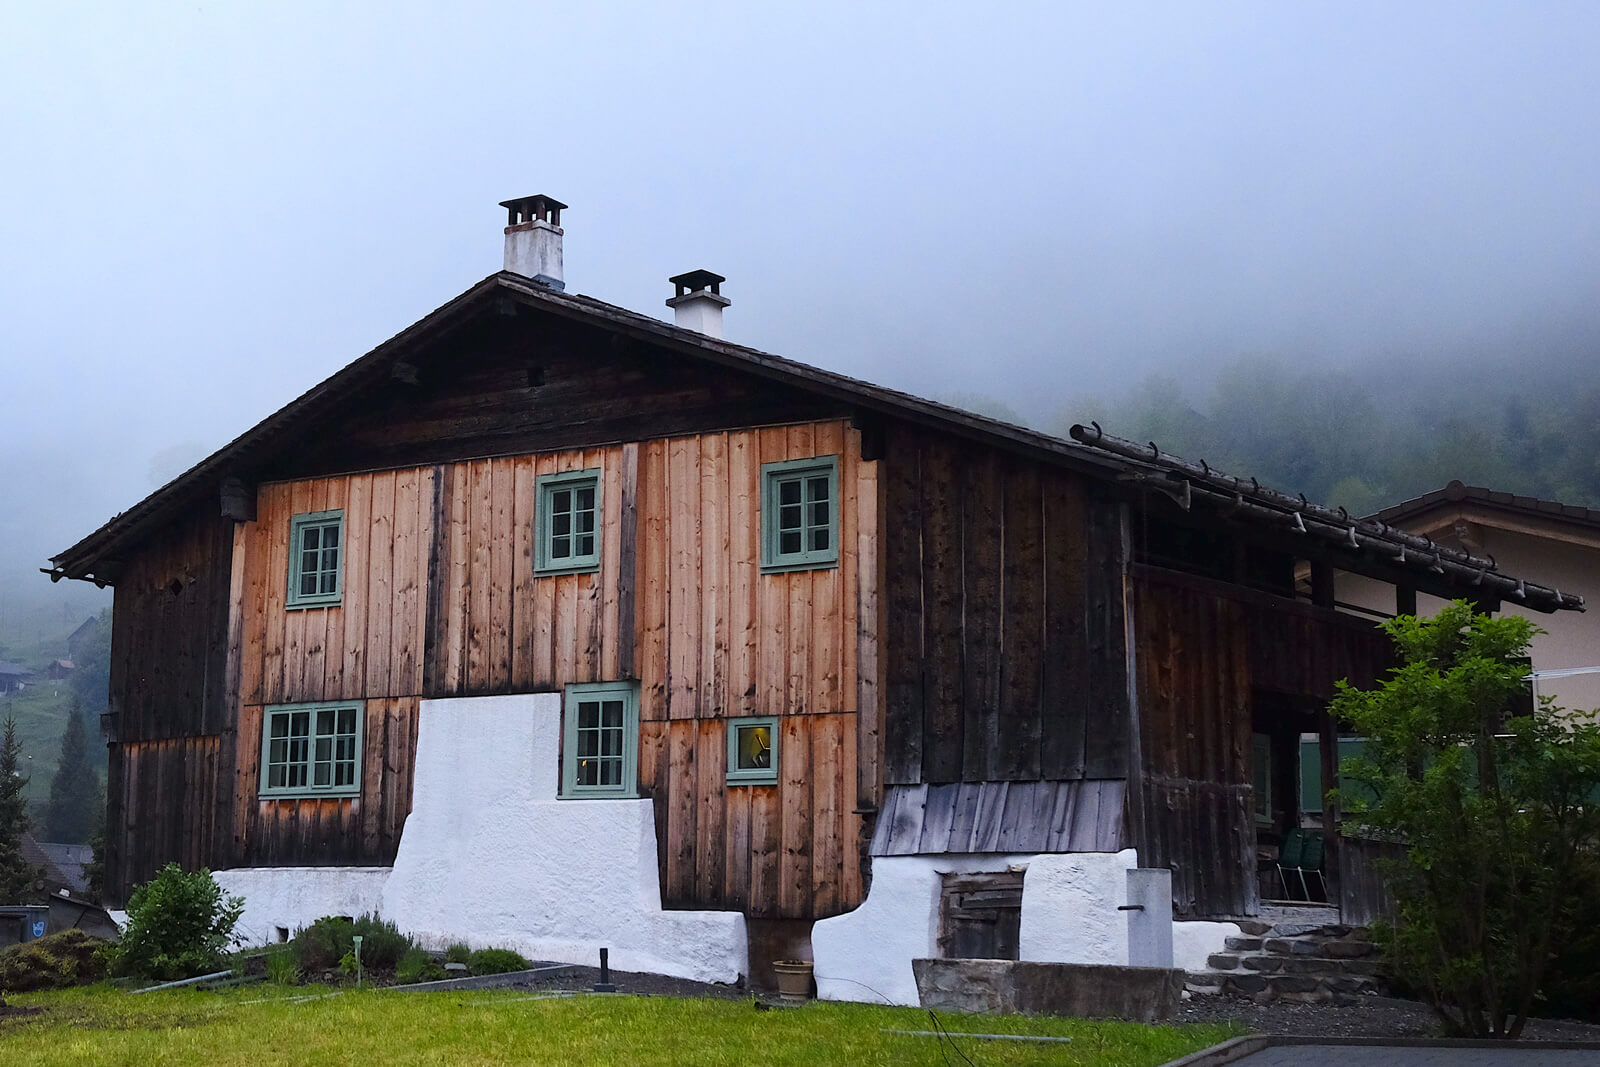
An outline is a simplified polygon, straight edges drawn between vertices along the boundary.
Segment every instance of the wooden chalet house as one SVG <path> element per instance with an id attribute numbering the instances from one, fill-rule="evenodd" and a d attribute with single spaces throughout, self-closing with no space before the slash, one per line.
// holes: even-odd
<path id="1" fill-rule="evenodd" d="M 723 341 L 721 278 L 702 270 L 674 278 L 676 325 L 564 291 L 559 202 L 535 196 L 508 202 L 505 265 L 55 557 L 51 575 L 114 585 L 106 881 L 114 905 L 167 861 L 221 871 L 267 938 L 320 915 L 378 908 L 429 934 L 523 945 L 546 958 L 579 958 L 608 943 L 617 965 L 728 979 L 804 946 L 813 923 L 854 912 L 897 858 L 1013 871 L 1040 855 L 1087 854 L 1170 868 L 1179 917 L 1242 917 L 1258 910 L 1257 845 L 1296 819 L 1295 751 L 1301 731 L 1332 732 L 1322 708 L 1337 678 L 1371 682 L 1389 661 L 1372 619 L 1336 609 L 1337 571 L 1388 584 L 1401 610 L 1420 592 L 1551 611 L 1581 608 L 1581 598 L 1502 574 L 1488 561 L 1078 426 L 1062 441 Z M 916 928 L 937 899 L 896 905 L 889 923 Z"/>

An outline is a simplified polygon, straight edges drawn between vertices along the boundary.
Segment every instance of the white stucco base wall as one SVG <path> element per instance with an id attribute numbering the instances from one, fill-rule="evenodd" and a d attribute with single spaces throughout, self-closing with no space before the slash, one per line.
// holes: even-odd
<path id="1" fill-rule="evenodd" d="M 246 906 L 235 932 L 246 946 L 256 946 L 278 942 L 278 928 L 293 932 L 326 915 L 358 915 L 379 911 L 382 889 L 391 872 L 389 867 L 296 867 L 288 868 L 242 868 L 214 871 L 213 876 L 224 892 L 244 898 Z"/>
<path id="2" fill-rule="evenodd" d="M 947 855 L 873 858 L 871 889 L 862 905 L 850 913 L 817 922 L 812 931 L 815 976 L 820 999 L 886 1001 L 908 1005 L 919 1004 L 911 960 L 936 956 L 941 876 L 947 873 L 971 873 L 1025 867 L 1018 955 L 1022 960 L 1121 965 L 1127 962 L 1127 917 L 1116 909 L 1126 897 L 1126 871 L 1136 865 L 1136 853 L 1130 849 L 1115 854 L 1097 853 L 1025 855 Z"/>
<path id="3" fill-rule="evenodd" d="M 1225 938 L 1242 936 L 1243 931 L 1235 922 L 1194 920 L 1173 923 L 1173 945 L 1174 967 L 1187 971 L 1204 971 L 1209 969 L 1208 956 L 1225 951 Z"/>
<path id="4" fill-rule="evenodd" d="M 665 911 L 661 905 L 653 811 L 651 800 L 558 800 L 560 705 L 559 693 L 422 701 L 420 709 L 412 809 L 400 842 L 393 873 L 382 889 L 381 914 L 434 948 L 460 939 L 476 947 L 505 945 L 534 958 L 594 965 L 601 947 L 609 947 L 612 967 L 717 982 L 734 982 L 748 967 L 744 916 L 734 912 Z"/>

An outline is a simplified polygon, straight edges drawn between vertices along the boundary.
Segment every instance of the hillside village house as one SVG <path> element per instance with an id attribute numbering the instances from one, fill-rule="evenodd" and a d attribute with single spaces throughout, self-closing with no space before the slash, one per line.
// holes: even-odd
<path id="1" fill-rule="evenodd" d="M 1082 426 L 1062 441 L 723 341 L 721 277 L 701 270 L 673 278 L 675 326 L 564 290 L 559 202 L 537 196 L 506 202 L 505 265 L 53 559 L 55 576 L 114 584 L 106 880 L 114 902 L 169 860 L 210 868 L 248 900 L 246 927 L 268 940 L 320 915 L 377 909 L 425 938 L 514 945 L 539 958 L 587 961 L 605 944 L 616 966 L 723 981 L 762 977 L 772 958 L 813 954 L 823 995 L 864 998 L 859 982 L 913 1003 L 909 959 L 943 952 L 1088 962 L 1116 941 L 1121 900 L 1063 890 L 1115 886 L 1132 865 L 1171 868 L 1175 910 L 1184 921 L 1246 916 L 1259 910 L 1258 848 L 1297 819 L 1293 753 L 1302 730 L 1333 736 L 1323 706 L 1337 678 L 1370 683 L 1389 661 L 1374 625 L 1333 609 L 1341 571 L 1387 586 L 1392 606 L 1426 593 L 1551 612 L 1582 607 L 1580 597 L 1506 575 L 1479 556 L 1349 517 Z M 1185 921 L 1193 952 L 1235 927 Z M 1296 595 L 1296 563 L 1310 564 L 1310 597 Z"/>
<path id="2" fill-rule="evenodd" d="M 1600 586 L 1600 511 L 1452 482 L 1445 487 L 1379 511 L 1371 519 L 1432 539 L 1440 544 L 1488 558 L 1515 574 L 1533 574 L 1561 589 L 1588 596 Z M 1505 604 L 1506 611 L 1530 616 L 1546 633 L 1535 638 L 1530 650 L 1537 694 L 1553 697 L 1562 707 L 1589 712 L 1600 707 L 1600 616 L 1575 613 L 1548 615 L 1532 612 L 1512 599 Z M 1365 607 L 1380 606 L 1383 591 L 1361 576 L 1347 575 L 1340 578 L 1339 599 Z M 1425 595 L 1419 598 L 1419 609 L 1427 614 L 1438 609 L 1439 600 Z"/>

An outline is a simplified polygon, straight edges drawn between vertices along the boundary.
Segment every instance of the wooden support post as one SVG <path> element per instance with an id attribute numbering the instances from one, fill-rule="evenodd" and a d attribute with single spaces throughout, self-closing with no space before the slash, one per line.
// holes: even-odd
<path id="1" fill-rule="evenodd" d="M 1330 902 L 1338 903 L 1339 812 L 1337 804 L 1327 796 L 1327 791 L 1337 786 L 1339 758 L 1337 725 L 1329 711 L 1325 708 L 1318 711 L 1319 745 L 1323 795 L 1321 799 L 1322 815 L 1322 828 L 1324 843 L 1323 879 Z"/>
<path id="2" fill-rule="evenodd" d="M 1334 569 L 1330 563 L 1318 561 L 1311 561 L 1312 600 L 1315 606 L 1330 609 L 1334 609 L 1335 599 Z"/>
<path id="3" fill-rule="evenodd" d="M 1415 616 L 1417 612 L 1417 591 L 1415 587 L 1397 585 L 1395 589 L 1396 603 L 1396 614 Z"/>

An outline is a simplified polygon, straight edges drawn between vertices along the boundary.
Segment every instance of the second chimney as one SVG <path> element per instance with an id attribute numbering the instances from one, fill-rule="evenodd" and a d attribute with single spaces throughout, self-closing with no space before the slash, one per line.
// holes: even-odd
<path id="1" fill-rule="evenodd" d="M 509 211 L 505 232 L 504 270 L 526 276 L 538 283 L 557 290 L 564 290 L 562 235 L 560 213 L 567 205 L 541 194 L 500 202 Z"/>
<path id="2" fill-rule="evenodd" d="M 727 279 L 709 270 L 699 269 L 668 278 L 676 290 L 676 295 L 665 302 L 675 310 L 675 325 L 717 338 L 722 338 L 723 309 L 732 302 L 720 294 L 720 284 Z"/>

